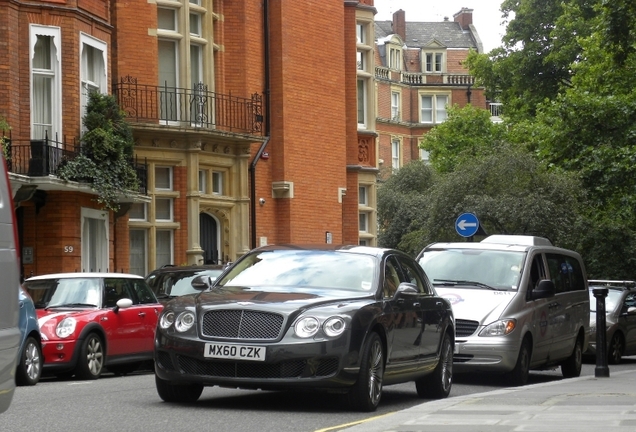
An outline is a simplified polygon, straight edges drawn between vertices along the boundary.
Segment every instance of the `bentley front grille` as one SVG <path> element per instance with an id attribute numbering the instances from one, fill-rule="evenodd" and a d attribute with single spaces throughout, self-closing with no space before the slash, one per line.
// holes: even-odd
<path id="1" fill-rule="evenodd" d="M 284 320 L 283 316 L 279 314 L 247 310 L 216 310 L 206 312 L 203 317 L 202 330 L 202 334 L 207 337 L 215 337 L 233 339 L 274 340 L 278 338 L 280 334 Z"/>

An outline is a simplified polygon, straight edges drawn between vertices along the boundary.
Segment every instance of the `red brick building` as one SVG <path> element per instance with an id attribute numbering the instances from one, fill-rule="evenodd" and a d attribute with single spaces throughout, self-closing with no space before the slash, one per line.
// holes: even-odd
<path id="1" fill-rule="evenodd" d="M 279 0 L 172 0 L 112 2 L 101 0 L 0 1 L 0 47 L 9 54 L 0 69 L 0 115 L 11 128 L 4 132 L 23 254 L 23 276 L 64 271 L 120 271 L 144 274 L 162 265 L 232 261 L 256 245 L 276 243 L 375 243 L 375 187 L 378 170 L 375 117 L 373 0 L 332 0 L 317 4 Z M 96 193 L 88 184 L 63 181 L 55 174 L 61 160 L 81 152 L 82 118 L 90 90 L 115 95 L 133 130 L 137 168 L 144 185 L 139 191 L 123 191 L 118 212 L 105 210 L 95 201 Z"/>
<path id="2" fill-rule="evenodd" d="M 447 106 L 471 104 L 486 109 L 487 105 L 483 88 L 474 87 L 474 80 L 463 63 L 471 49 L 483 53 L 483 48 L 476 30 L 472 23 L 472 9 L 464 8 L 455 14 L 453 21 L 433 22 L 407 22 L 405 11 L 399 10 L 393 14 L 393 21 L 377 21 L 375 26 L 376 40 L 375 60 L 376 64 L 375 72 L 378 110 L 376 125 L 382 176 L 390 175 L 393 171 L 414 160 L 428 158 L 427 154 L 418 147 L 422 136 L 447 118 Z"/>

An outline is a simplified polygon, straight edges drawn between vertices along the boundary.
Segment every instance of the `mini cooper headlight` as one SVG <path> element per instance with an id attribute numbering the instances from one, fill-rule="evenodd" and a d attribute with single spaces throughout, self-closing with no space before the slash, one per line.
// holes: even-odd
<path id="1" fill-rule="evenodd" d="M 314 336 L 318 331 L 320 327 L 320 323 L 316 318 L 312 317 L 304 317 L 296 322 L 294 328 L 296 335 L 302 338 L 308 338 Z"/>
<path id="2" fill-rule="evenodd" d="M 160 318 L 159 324 L 162 329 L 167 329 L 174 323 L 175 319 L 175 315 L 173 311 L 170 311 L 163 313 Z"/>
<path id="3" fill-rule="evenodd" d="M 331 317 L 326 320 L 323 325 L 323 330 L 326 335 L 330 337 L 340 336 L 344 331 L 346 327 L 344 319 L 336 316 L 337 317 Z"/>
<path id="4" fill-rule="evenodd" d="M 175 329 L 179 332 L 184 332 L 188 330 L 193 326 L 195 322 L 195 318 L 194 314 L 190 311 L 186 311 L 179 314 L 174 323 Z"/>
<path id="5" fill-rule="evenodd" d="M 512 319 L 506 319 L 504 320 L 500 320 L 490 324 L 483 329 L 479 334 L 479 336 L 502 336 L 506 335 L 510 333 L 515 329 L 516 325 L 516 320 Z"/>
<path id="6" fill-rule="evenodd" d="M 75 318 L 67 317 L 60 321 L 57 325 L 55 330 L 56 334 L 59 338 L 66 338 L 70 336 L 74 333 L 76 326 L 76 322 Z"/>

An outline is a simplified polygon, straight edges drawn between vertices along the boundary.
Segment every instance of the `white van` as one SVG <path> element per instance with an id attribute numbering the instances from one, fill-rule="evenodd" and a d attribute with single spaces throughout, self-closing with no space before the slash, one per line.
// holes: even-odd
<path id="1" fill-rule="evenodd" d="M 423 248 L 417 259 L 440 295 L 451 302 L 456 320 L 456 335 L 454 361 L 454 372 L 486 372 L 507 373 L 511 385 L 525 385 L 530 369 L 550 369 L 560 366 L 564 377 L 575 377 L 580 375 L 582 364 L 582 353 L 588 348 L 589 300 L 587 278 L 583 262 L 579 253 L 553 246 L 549 240 L 541 237 L 510 235 L 493 235 L 479 242 L 435 243 Z"/>
<path id="2" fill-rule="evenodd" d="M 21 336 L 18 326 L 18 296 L 20 283 L 17 229 L 13 204 L 6 163 L 0 150 L 0 413 L 6 411 L 9 407 L 13 397 L 15 386 L 15 370 Z"/>

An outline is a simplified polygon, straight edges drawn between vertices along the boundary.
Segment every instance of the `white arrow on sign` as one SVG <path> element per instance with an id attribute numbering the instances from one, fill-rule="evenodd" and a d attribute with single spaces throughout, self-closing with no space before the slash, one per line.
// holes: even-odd
<path id="1" fill-rule="evenodd" d="M 458 223 L 458 227 L 462 230 L 464 230 L 467 228 L 472 227 L 476 227 L 477 225 L 477 223 L 473 222 L 467 222 L 467 221 L 463 219 Z"/>

